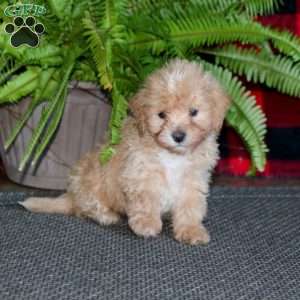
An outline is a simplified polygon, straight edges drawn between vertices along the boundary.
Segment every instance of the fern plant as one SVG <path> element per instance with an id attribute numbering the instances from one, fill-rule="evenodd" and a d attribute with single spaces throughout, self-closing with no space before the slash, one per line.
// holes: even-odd
<path id="1" fill-rule="evenodd" d="M 7 104 L 21 101 L 24 96 L 32 95 L 32 103 L 13 131 L 6 144 L 7 149 L 11 145 L 33 111 L 44 100 L 47 104 L 20 166 L 22 169 L 29 160 L 36 163 L 54 134 L 63 113 L 69 80 L 76 79 L 97 82 L 101 88 L 110 92 L 112 107 L 109 140 L 100 157 L 102 162 L 107 161 L 114 153 L 114 145 L 120 143 L 122 122 L 127 113 L 127 102 L 130 97 L 139 87 L 147 75 L 173 57 L 178 57 L 196 61 L 219 80 L 233 101 L 226 117 L 227 123 L 235 129 L 243 140 L 252 158 L 251 172 L 262 171 L 265 165 L 267 148 L 264 142 L 266 130 L 266 118 L 254 98 L 244 86 L 240 78 L 268 86 L 290 95 L 300 96 L 300 78 L 299 74 L 300 46 L 299 39 L 290 33 L 263 26 L 255 20 L 257 16 L 272 14 L 281 4 L 280 0 L 165 0 L 158 1 L 148 0 L 83 0 L 78 3 L 68 0 L 47 0 L 42 3 L 49 13 L 40 19 L 46 28 L 46 33 L 40 46 L 35 49 L 10 47 L 8 36 L 0 35 L 0 58 L 3 66 L 0 73 L 0 104 Z"/>
<path id="2" fill-rule="evenodd" d="M 42 102 L 46 103 L 38 124 L 34 130 L 19 167 L 22 171 L 30 160 L 35 165 L 54 135 L 63 115 L 68 88 L 71 79 L 97 82 L 97 73 L 86 46 L 86 41 L 81 24 L 85 12 L 88 8 L 87 1 L 75 5 L 74 1 L 64 1 L 48 0 L 45 6 L 45 1 L 34 1 L 34 4 L 46 7 L 47 14 L 38 18 L 43 24 L 46 30 L 38 47 L 33 49 L 26 46 L 15 48 L 10 44 L 10 37 L 4 33 L 4 27 L 8 22 L 12 22 L 12 18 L 4 15 L 0 26 L 3 33 L 0 36 L 0 58 L 2 67 L 0 71 L 0 104 L 5 105 L 19 102 L 26 96 L 31 96 L 31 102 L 24 114 L 18 121 L 4 145 L 6 149 L 10 148 L 34 111 Z M 2 11 L 10 5 L 20 4 L 18 1 L 7 1 L 0 6 Z M 21 4 L 31 4 L 33 1 L 23 1 Z"/>

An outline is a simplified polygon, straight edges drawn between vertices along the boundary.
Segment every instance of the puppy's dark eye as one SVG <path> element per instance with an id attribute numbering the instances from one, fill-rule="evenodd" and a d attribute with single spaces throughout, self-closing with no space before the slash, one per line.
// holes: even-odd
<path id="1" fill-rule="evenodd" d="M 166 113 L 165 112 L 162 112 L 158 113 L 159 118 L 164 119 L 165 119 L 166 115 Z"/>
<path id="2" fill-rule="evenodd" d="M 198 114 L 198 110 L 196 109 L 192 109 L 194 108 L 190 109 L 190 113 L 189 111 L 190 116 L 194 117 L 195 116 Z"/>

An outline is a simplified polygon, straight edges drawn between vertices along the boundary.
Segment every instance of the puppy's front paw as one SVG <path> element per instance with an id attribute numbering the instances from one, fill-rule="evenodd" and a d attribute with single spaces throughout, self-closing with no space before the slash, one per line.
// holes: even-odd
<path id="1" fill-rule="evenodd" d="M 178 228 L 176 228 L 175 233 L 175 239 L 181 242 L 182 242 L 193 245 L 201 244 L 205 245 L 206 244 L 210 241 L 210 237 L 208 232 L 203 225 L 197 226 L 199 225 L 189 225 L 191 226 L 186 226 Z"/>
<path id="2" fill-rule="evenodd" d="M 129 225 L 131 228 L 137 235 L 147 237 L 153 237 L 159 234 L 162 228 L 162 222 L 159 218 L 147 217 L 143 216 L 139 217 L 137 217 L 136 216 L 129 219 Z"/>

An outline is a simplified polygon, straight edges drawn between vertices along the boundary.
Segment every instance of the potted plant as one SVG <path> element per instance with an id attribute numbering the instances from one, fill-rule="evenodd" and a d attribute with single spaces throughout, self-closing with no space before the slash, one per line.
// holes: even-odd
<path id="1" fill-rule="evenodd" d="M 36 16 L 30 6 L 18 5 L 5 3 L 1 5 L 1 10 L 10 9 L 14 16 L 4 16 L 1 26 L 0 47 L 1 75 L 0 100 L 1 105 L 0 114 L 1 130 L 0 135 L 1 141 L 0 150 L 7 174 L 13 180 L 22 184 L 45 188 L 62 189 L 66 187 L 69 169 L 82 155 L 103 140 L 108 124 L 111 108 L 106 97 L 96 85 L 97 81 L 97 74 L 85 47 L 83 32 L 80 23 L 87 5 L 68 6 L 61 12 L 58 3 L 48 2 L 46 15 Z M 10 34 L 5 33 L 7 26 L 18 26 L 18 18 L 22 20 L 26 26 L 32 15 L 38 24 L 42 24 L 45 30 L 37 47 L 28 47 L 26 37 L 18 36 L 25 43 L 18 48 L 11 44 L 12 38 Z M 35 29 L 33 24 L 30 29 Z"/>
<path id="2" fill-rule="evenodd" d="M 239 133 L 250 153 L 252 160 L 252 174 L 257 169 L 262 171 L 265 165 L 267 148 L 263 140 L 266 132 L 265 116 L 238 76 L 242 76 L 249 81 L 261 83 L 285 93 L 296 96 L 300 95 L 300 68 L 297 62 L 300 56 L 300 44 L 298 39 L 287 32 L 280 32 L 262 25 L 255 20 L 256 16 L 272 13 L 280 4 L 279 0 L 250 1 L 234 0 L 164 0 L 160 1 L 142 0 L 83 0 L 79 4 L 64 0 L 46 0 L 48 13 L 40 19 L 47 29 L 43 42 L 38 48 L 21 50 L 10 47 L 7 38 L 1 36 L 0 47 L 1 54 L 10 68 L 4 68 L 2 84 L 0 88 L 0 105 L 19 101 L 28 95 L 32 95 L 31 109 L 41 102 L 47 103 L 26 150 L 21 163 L 23 169 L 30 160 L 34 165 L 46 149 L 58 126 L 63 114 L 69 81 L 76 79 L 98 82 L 102 89 L 109 92 L 112 108 L 107 145 L 101 152 L 101 160 L 104 164 L 114 152 L 113 145 L 119 143 L 122 121 L 127 113 L 127 101 L 151 71 L 160 66 L 173 57 L 179 57 L 197 61 L 206 70 L 212 73 L 221 82 L 233 101 L 230 109 L 226 117 L 227 123 Z M 22 118 L 8 142 L 8 147 L 13 142 L 24 122 Z"/>

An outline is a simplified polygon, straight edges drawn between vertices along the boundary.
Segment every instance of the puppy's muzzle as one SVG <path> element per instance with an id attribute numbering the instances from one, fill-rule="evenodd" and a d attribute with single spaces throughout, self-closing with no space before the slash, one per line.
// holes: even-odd
<path id="1" fill-rule="evenodd" d="M 186 133 L 185 132 L 180 130 L 177 130 L 172 133 L 172 137 L 175 142 L 179 144 L 180 143 L 181 143 L 185 140 L 186 136 Z"/>

